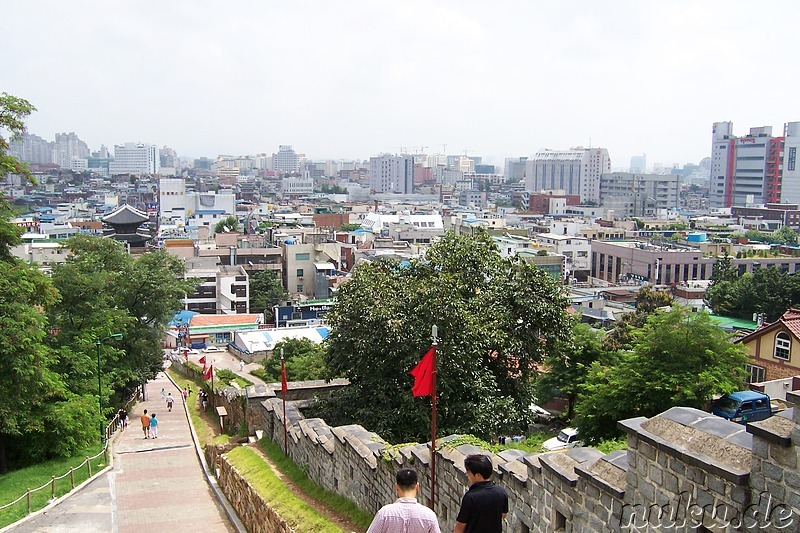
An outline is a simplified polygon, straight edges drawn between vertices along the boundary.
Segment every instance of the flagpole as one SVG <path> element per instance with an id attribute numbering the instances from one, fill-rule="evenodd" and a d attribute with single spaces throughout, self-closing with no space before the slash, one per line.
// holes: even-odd
<path id="1" fill-rule="evenodd" d="M 436 460 L 436 419 L 437 397 L 437 367 L 436 363 L 437 337 L 438 329 L 436 325 L 432 325 L 432 342 L 433 366 L 432 379 L 433 383 L 432 406 L 432 424 L 431 459 L 431 503 L 430 508 L 435 511 Z"/>
<path id="2" fill-rule="evenodd" d="M 284 452 L 288 457 L 288 442 L 287 433 L 286 410 L 286 390 L 287 388 L 285 366 L 284 353 L 283 347 L 281 349 L 280 355 L 281 361 L 282 394 L 283 414 L 284 444 Z"/>

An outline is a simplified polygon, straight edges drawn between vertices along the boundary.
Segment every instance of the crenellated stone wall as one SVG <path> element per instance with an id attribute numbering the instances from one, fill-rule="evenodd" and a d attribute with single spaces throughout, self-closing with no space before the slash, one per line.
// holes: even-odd
<path id="1" fill-rule="evenodd" d="M 437 442 L 436 465 L 437 489 L 435 508 L 443 531 L 453 529 L 461 498 L 468 487 L 462 460 L 470 453 L 488 453 L 495 467 L 495 481 L 507 490 L 511 504 L 504 531 L 524 532 L 643 531 L 694 531 L 704 527 L 711 531 L 739 531 L 756 528 L 760 531 L 800 531 L 800 479 L 798 475 L 800 431 L 795 409 L 745 427 L 695 409 L 676 407 L 650 419 L 637 418 L 620 422 L 620 426 L 628 435 L 628 449 L 606 455 L 592 448 L 575 448 L 562 453 L 528 454 L 518 450 L 506 450 L 496 456 L 470 445 L 447 445 L 459 436 L 444 437 Z M 430 503 L 431 462 L 430 443 L 393 447 L 377 435 L 357 425 L 330 427 L 321 419 L 305 419 L 299 409 L 300 402 L 286 402 L 287 453 L 295 463 L 306 469 L 310 478 L 324 488 L 349 498 L 371 513 L 394 500 L 394 473 L 402 467 L 415 468 L 420 475 L 420 502 Z M 248 387 L 248 402 L 230 402 L 246 410 L 243 414 L 251 428 L 256 428 L 284 448 L 283 402 L 273 394 L 260 394 Z M 800 397 L 789 393 L 786 399 L 800 404 Z"/>

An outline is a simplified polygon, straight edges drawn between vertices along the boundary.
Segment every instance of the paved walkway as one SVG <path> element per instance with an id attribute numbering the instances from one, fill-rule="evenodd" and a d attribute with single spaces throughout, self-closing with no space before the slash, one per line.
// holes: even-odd
<path id="1" fill-rule="evenodd" d="M 163 373 L 147 384 L 147 400 L 138 404 L 131 414 L 130 428 L 115 436 L 115 461 L 113 470 L 99 477 L 77 494 L 71 496 L 45 514 L 40 515 L 11 530 L 15 533 L 40 532 L 108 532 L 131 533 L 145 531 L 178 531 L 229 532 L 234 531 L 205 479 L 202 467 L 196 455 L 181 399 L 177 400 L 169 413 L 160 395 L 162 387 L 177 398 L 181 398 L 179 391 Z M 156 413 L 159 424 L 158 439 L 144 439 L 139 420 L 144 408 Z"/>
<path id="2" fill-rule="evenodd" d="M 227 351 L 206 353 L 201 350 L 199 354 L 188 354 L 189 361 L 199 366 L 203 366 L 199 361 L 201 357 L 205 356 L 208 365 L 213 364 L 216 369 L 227 369 L 256 384 L 267 385 L 264 381 L 250 373 L 251 370 L 263 368 L 262 363 L 247 363 L 242 367 L 240 363 L 241 360 L 234 355 Z"/>

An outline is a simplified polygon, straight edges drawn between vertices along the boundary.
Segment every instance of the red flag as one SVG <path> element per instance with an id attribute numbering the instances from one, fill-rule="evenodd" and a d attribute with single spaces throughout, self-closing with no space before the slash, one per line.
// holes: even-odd
<path id="1" fill-rule="evenodd" d="M 203 365 L 205 368 L 206 364 L 206 358 L 204 355 L 199 359 L 199 363 Z"/>
<path id="2" fill-rule="evenodd" d="M 424 356 L 420 362 L 410 373 L 415 379 L 412 389 L 413 396 L 416 397 L 432 395 L 434 390 L 434 378 L 435 364 L 434 360 L 435 356 L 434 347 L 432 347 Z"/>
<path id="3" fill-rule="evenodd" d="M 213 365 L 211 365 L 204 373 L 204 380 L 207 381 L 213 379 Z"/>
<path id="4" fill-rule="evenodd" d="M 281 369 L 282 389 L 282 393 L 285 395 L 288 389 L 287 379 L 284 359 L 282 357 L 281 362 Z"/>

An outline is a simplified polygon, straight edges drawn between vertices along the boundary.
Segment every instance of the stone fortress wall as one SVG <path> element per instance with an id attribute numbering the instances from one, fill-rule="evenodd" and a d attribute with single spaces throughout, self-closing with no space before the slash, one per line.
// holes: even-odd
<path id="1" fill-rule="evenodd" d="M 436 455 L 437 496 L 435 507 L 443 532 L 453 529 L 461 498 L 468 487 L 462 460 L 470 453 L 488 453 L 495 466 L 495 481 L 507 490 L 511 502 L 505 532 L 599 531 L 800 531 L 800 445 L 800 409 L 789 409 L 769 419 L 743 426 L 695 409 L 676 407 L 650 419 L 636 418 L 618 423 L 628 436 L 628 449 L 605 455 L 592 448 L 575 448 L 562 453 L 531 454 L 509 449 L 496 456 L 470 445 L 447 446 L 456 436 L 440 438 Z M 398 468 L 415 468 L 420 476 L 420 502 L 428 504 L 430 495 L 431 456 L 429 443 L 395 447 L 358 425 L 331 427 L 320 419 L 306 419 L 298 409 L 302 402 L 287 401 L 288 454 L 318 485 L 347 497 L 371 513 L 395 499 L 394 474 Z M 248 387 L 246 403 L 226 389 L 228 410 L 247 409 L 237 417 L 247 420 L 251 435 L 257 428 L 283 447 L 283 402 L 267 387 Z M 786 400 L 795 405 L 800 403 L 800 394 L 789 393 Z M 301 383 L 293 383 L 291 388 L 303 388 Z"/>

